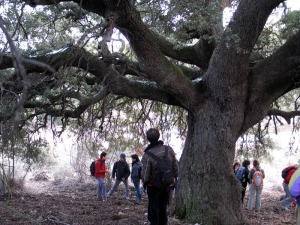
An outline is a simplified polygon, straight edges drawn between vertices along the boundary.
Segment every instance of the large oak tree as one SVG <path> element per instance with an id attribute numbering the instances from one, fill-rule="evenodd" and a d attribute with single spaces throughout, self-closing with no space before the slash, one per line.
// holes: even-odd
<path id="1" fill-rule="evenodd" d="M 42 115 L 54 117 L 81 119 L 82 115 L 87 109 L 111 95 L 139 99 L 147 99 L 179 107 L 186 110 L 188 127 L 186 142 L 180 161 L 180 187 L 176 200 L 175 211 L 179 217 L 202 224 L 225 225 L 245 224 L 240 199 L 240 188 L 231 169 L 238 137 L 268 115 L 281 115 L 288 121 L 299 112 L 284 112 L 270 108 L 271 104 L 281 96 L 297 88 L 300 77 L 300 31 L 296 32 L 272 54 L 253 61 L 252 54 L 256 43 L 270 15 L 284 0 L 239 0 L 232 18 L 226 28 L 222 28 L 222 11 L 231 1 L 220 0 L 186 1 L 172 0 L 166 1 L 101 0 L 27 0 L 24 4 L 30 5 L 34 10 L 44 6 L 45 12 L 39 14 L 40 22 L 62 17 L 71 20 L 80 27 L 80 31 L 61 30 L 66 36 L 73 38 L 72 44 L 67 37 L 64 48 L 59 49 L 57 42 L 48 45 L 59 51 L 45 52 L 29 52 L 29 46 L 22 58 L 14 44 L 18 41 L 14 34 L 5 33 L 11 47 L 11 53 L 0 54 L 2 105 L 4 101 L 9 105 L 12 101 L 17 113 L 14 118 L 19 118 L 23 108 L 26 110 L 31 109 L 31 117 Z M 134 55 L 130 58 L 123 52 L 113 52 L 108 46 L 116 29 L 125 37 L 130 46 L 127 50 Z M 29 17 L 23 21 L 24 6 L 17 8 L 15 4 L 9 7 L 15 7 L 18 20 L 16 28 L 26 36 L 33 35 L 26 28 L 26 23 L 31 22 Z M 7 121 L 13 114 L 1 110 L 1 121 Z M 40 40 L 28 38 L 28 46 L 42 45 Z M 86 44 L 92 39 L 99 40 L 98 50 L 91 45 Z M 84 24 L 83 20 L 89 16 L 93 18 L 94 24 Z M 1 29 L 6 32 L 8 28 L 1 19 Z M 42 33 L 44 40 L 50 38 L 51 33 Z M 40 28 L 38 32 L 44 32 L 45 26 Z M 79 32 L 83 32 L 83 36 L 77 37 Z"/>

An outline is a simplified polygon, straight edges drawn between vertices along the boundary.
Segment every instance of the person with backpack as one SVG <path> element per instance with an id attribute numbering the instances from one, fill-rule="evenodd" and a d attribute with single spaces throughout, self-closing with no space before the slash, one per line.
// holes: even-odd
<path id="1" fill-rule="evenodd" d="M 178 166 L 176 158 L 173 149 L 169 146 L 164 145 L 163 141 L 159 140 L 160 134 L 158 130 L 154 128 L 150 128 L 146 133 L 147 140 L 151 143 L 146 147 L 142 160 L 142 175 L 143 185 L 147 188 L 148 200 L 148 219 L 151 225 L 167 225 L 168 221 L 167 212 L 167 207 L 170 189 L 170 186 L 174 185 L 174 178 L 178 170 Z"/>
<path id="2" fill-rule="evenodd" d="M 134 199 L 138 202 L 142 201 L 141 200 L 141 191 L 140 186 L 141 176 L 142 164 L 137 154 L 133 154 L 132 156 L 131 154 L 132 163 L 131 178 L 132 182 L 134 185 L 136 193 L 136 198 Z"/>
<path id="3" fill-rule="evenodd" d="M 291 177 L 288 187 L 291 195 L 296 198 L 297 202 L 296 211 L 296 225 L 300 225 L 300 168 L 298 168 L 293 174 Z"/>
<path id="4" fill-rule="evenodd" d="M 110 190 L 107 195 L 107 196 L 109 199 L 122 181 L 125 187 L 125 198 L 129 198 L 129 193 L 128 178 L 130 175 L 130 171 L 128 163 L 126 161 L 126 156 L 123 152 L 122 154 L 121 152 L 119 160 L 116 162 L 114 164 L 112 172 L 112 179 L 116 179 L 114 183 L 114 184 Z"/>
<path id="5" fill-rule="evenodd" d="M 235 162 L 232 167 L 233 168 L 233 172 L 236 174 L 237 171 L 241 166 L 239 162 Z"/>
<path id="6" fill-rule="evenodd" d="M 254 160 L 253 163 L 253 167 L 250 172 L 248 178 L 249 176 L 250 182 L 249 193 L 249 197 L 247 209 L 251 211 L 252 209 L 253 202 L 255 196 L 256 201 L 255 202 L 255 207 L 256 211 L 260 211 L 261 207 L 261 197 L 263 186 L 263 180 L 265 177 L 265 173 L 263 169 L 261 168 L 258 160 Z"/>
<path id="7" fill-rule="evenodd" d="M 244 203 L 244 199 L 246 191 L 247 185 L 248 184 L 250 184 L 249 173 L 250 172 L 248 166 L 249 168 L 250 162 L 249 160 L 244 160 L 242 164 L 243 165 L 239 167 L 235 174 L 237 179 L 241 182 L 242 188 L 242 203 Z"/>
<path id="8" fill-rule="evenodd" d="M 105 162 L 107 154 L 106 152 L 102 152 L 99 159 L 95 161 L 94 166 L 94 175 L 93 175 L 96 179 L 98 183 L 97 186 L 97 199 L 101 201 L 106 201 L 106 185 L 105 178 L 107 171 L 108 173 L 111 171 L 107 170 L 106 171 L 106 166 Z"/>
<path id="9" fill-rule="evenodd" d="M 282 211 L 289 211 L 289 207 L 294 200 L 295 198 L 292 196 L 291 195 L 288 186 L 291 178 L 294 173 L 297 169 L 298 168 L 295 164 L 295 166 L 292 165 L 287 167 L 282 170 L 282 174 L 281 175 L 284 180 L 283 181 L 283 188 L 285 192 L 285 198 L 283 198 L 280 202 L 280 204 Z"/>

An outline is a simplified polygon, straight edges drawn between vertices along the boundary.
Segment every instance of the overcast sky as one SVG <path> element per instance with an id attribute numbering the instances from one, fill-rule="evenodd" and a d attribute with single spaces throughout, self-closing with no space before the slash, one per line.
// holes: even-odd
<path id="1" fill-rule="evenodd" d="M 295 10 L 300 10 L 300 0 L 287 0 L 286 2 L 286 6 L 294 11 Z M 228 7 L 224 10 L 224 14 L 223 23 L 225 27 L 228 22 L 229 22 L 232 15 L 234 11 L 234 9 Z M 269 23 L 270 21 L 274 22 L 278 20 L 280 18 L 275 16 L 277 15 L 274 16 L 269 18 Z"/>
<path id="2" fill-rule="evenodd" d="M 292 8 L 294 10 L 300 10 L 300 1 L 298 0 L 287 0 L 286 2 L 287 6 Z"/>

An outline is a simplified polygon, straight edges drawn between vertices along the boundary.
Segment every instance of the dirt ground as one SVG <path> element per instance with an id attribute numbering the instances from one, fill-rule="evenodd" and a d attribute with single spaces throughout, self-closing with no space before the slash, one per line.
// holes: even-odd
<path id="1" fill-rule="evenodd" d="M 107 202 L 102 202 L 95 199 L 95 191 L 96 183 L 91 178 L 90 181 L 84 184 L 79 184 L 75 182 L 71 182 L 62 184 L 55 184 L 51 181 L 28 181 L 22 189 L 15 190 L 11 197 L 0 198 L 0 225 L 37 224 L 45 225 L 49 224 L 76 225 L 96 224 L 105 225 L 138 225 L 147 224 L 147 197 L 143 196 L 143 201 L 139 204 L 134 201 L 134 191 L 132 188 L 132 195 L 131 199 L 127 199 L 123 198 L 123 191 L 121 187 Z M 262 198 L 262 210 L 259 212 L 251 212 L 245 211 L 245 215 L 249 220 L 251 225 L 295 225 L 295 220 L 294 207 L 288 212 L 280 212 L 278 204 L 278 200 L 283 193 L 281 187 L 277 186 L 273 186 L 264 188 Z M 173 216 L 169 217 L 169 225 L 195 225 L 186 223 L 177 219 Z"/>

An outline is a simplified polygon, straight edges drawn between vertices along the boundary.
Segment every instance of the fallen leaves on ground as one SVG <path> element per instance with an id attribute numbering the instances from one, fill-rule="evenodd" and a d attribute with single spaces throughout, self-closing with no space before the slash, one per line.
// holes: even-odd
<path id="1" fill-rule="evenodd" d="M 106 202 L 103 202 L 96 199 L 96 183 L 92 181 L 83 184 L 79 184 L 75 182 L 64 185 L 56 185 L 50 181 L 31 181 L 27 183 L 24 189 L 15 191 L 11 198 L 0 198 L 0 211 L 1 225 L 34 224 L 40 224 L 45 225 L 49 224 L 74 225 L 96 224 L 107 225 L 136 225 L 147 224 L 147 197 L 143 195 L 143 199 L 141 203 L 135 203 L 133 194 L 131 199 L 127 199 L 123 197 L 122 183 L 118 191 Z M 262 196 L 262 208 L 260 212 L 252 211 L 244 211 L 246 217 L 249 221 L 249 225 L 295 225 L 295 220 L 294 207 L 288 212 L 281 212 L 279 205 L 279 199 L 282 192 L 279 186 L 274 186 L 269 188 L 264 188 Z M 189 225 L 175 218 L 174 216 L 170 216 L 169 221 L 169 225 Z M 246 203 L 248 197 L 246 195 Z"/>

